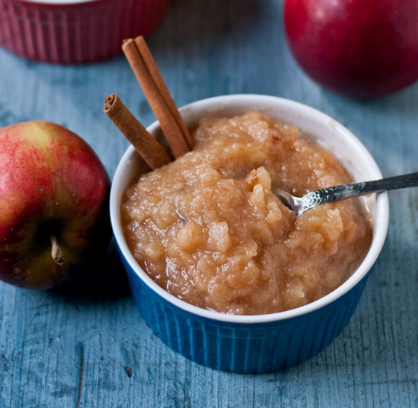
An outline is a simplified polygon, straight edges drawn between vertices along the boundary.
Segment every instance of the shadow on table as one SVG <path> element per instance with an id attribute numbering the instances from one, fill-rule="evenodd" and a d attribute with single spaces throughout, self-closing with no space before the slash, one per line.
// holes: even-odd
<path id="1" fill-rule="evenodd" d="M 248 40 L 259 32 L 259 26 L 265 22 L 265 15 L 270 13 L 273 2 L 254 0 L 212 0 L 203 3 L 195 0 L 174 0 L 167 16 L 161 26 L 150 38 L 153 47 L 160 45 L 168 45 L 172 48 L 180 48 L 184 46 L 196 45 L 200 48 L 204 46 L 205 40 L 222 39 L 226 41 L 235 37 L 244 38 L 248 35 Z M 220 48 L 220 43 L 214 43 L 215 47 Z M 278 21 L 279 26 L 282 21 Z"/>
<path id="2" fill-rule="evenodd" d="M 174 0 L 166 17 L 162 24 L 147 40 L 152 51 L 156 51 L 161 47 L 167 51 L 176 53 L 181 49 L 189 49 L 191 59 L 197 55 L 202 55 L 208 48 L 214 52 L 227 48 L 226 43 L 243 45 L 254 37 L 259 36 L 263 31 L 263 26 L 267 24 L 271 15 L 277 14 L 277 11 L 272 11 L 272 7 L 278 7 L 275 3 L 270 1 L 248 0 L 214 0 L 203 2 L 192 0 Z M 281 26 L 283 22 L 279 18 L 276 25 Z M 187 56 L 187 51 L 183 56 Z"/>
<path id="3" fill-rule="evenodd" d="M 96 269 L 60 287 L 48 291 L 55 296 L 70 300 L 71 301 L 76 300 L 96 302 L 100 302 L 115 301 L 119 299 L 129 297 L 131 294 L 127 277 L 122 263 L 119 256 L 114 240 L 112 240 L 106 257 Z"/>

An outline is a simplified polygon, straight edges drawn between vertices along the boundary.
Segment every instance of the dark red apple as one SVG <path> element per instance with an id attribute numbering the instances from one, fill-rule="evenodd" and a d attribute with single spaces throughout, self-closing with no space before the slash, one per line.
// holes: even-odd
<path id="1" fill-rule="evenodd" d="M 60 285 L 79 272 L 88 273 L 89 264 L 104 256 L 111 237 L 111 231 L 108 214 L 108 198 L 110 183 L 106 171 L 98 157 L 86 142 L 74 133 L 61 126 L 49 122 L 33 121 L 10 126 L 0 129 L 0 279 L 11 284 L 27 288 L 45 289 Z"/>
<path id="2" fill-rule="evenodd" d="M 418 0 L 286 0 L 284 14 L 287 35 L 292 53 L 306 73 L 321 85 L 338 93 L 358 98 L 370 98 L 382 96 L 399 90 L 418 80 Z"/>

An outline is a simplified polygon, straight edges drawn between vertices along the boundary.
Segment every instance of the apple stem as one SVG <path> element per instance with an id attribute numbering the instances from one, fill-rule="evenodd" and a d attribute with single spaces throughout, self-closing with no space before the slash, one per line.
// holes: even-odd
<path id="1" fill-rule="evenodd" d="M 52 234 L 50 238 L 52 244 L 52 248 L 51 255 L 55 263 L 59 265 L 62 265 L 64 261 L 64 255 L 58 243 L 56 236 Z"/>

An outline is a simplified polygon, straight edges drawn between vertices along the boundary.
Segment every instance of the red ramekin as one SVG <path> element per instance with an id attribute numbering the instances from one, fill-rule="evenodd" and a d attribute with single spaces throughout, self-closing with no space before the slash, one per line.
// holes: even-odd
<path id="1" fill-rule="evenodd" d="M 37 0 L 33 1 L 13 0 L 0 0 L 0 45 L 18 55 L 32 60 L 60 64 L 78 64 L 98 61 L 112 57 L 120 53 L 123 39 L 142 35 L 147 36 L 156 28 L 166 14 L 171 0 Z"/>

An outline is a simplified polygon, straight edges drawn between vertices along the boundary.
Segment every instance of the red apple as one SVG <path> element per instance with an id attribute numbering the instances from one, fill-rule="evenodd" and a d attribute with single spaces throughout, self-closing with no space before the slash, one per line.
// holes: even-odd
<path id="1" fill-rule="evenodd" d="M 418 80 L 418 0 L 286 0 L 284 12 L 286 31 L 292 53 L 303 69 L 316 81 L 325 87 L 342 94 L 358 98 L 369 98 L 382 96 L 399 90 Z"/>
<path id="2" fill-rule="evenodd" d="M 75 274 L 87 268 L 90 261 L 104 256 L 111 236 L 111 232 L 108 214 L 108 196 L 110 184 L 106 171 L 98 157 L 84 140 L 64 127 L 49 122 L 33 121 L 16 124 L 0 129 L 0 279 L 11 284 L 27 288 L 45 289 L 60 285 Z"/>

